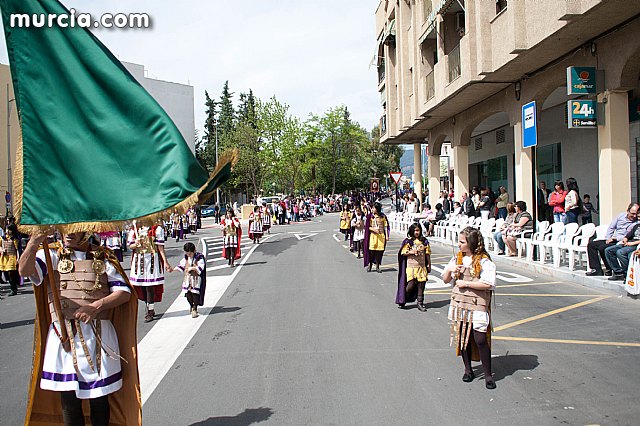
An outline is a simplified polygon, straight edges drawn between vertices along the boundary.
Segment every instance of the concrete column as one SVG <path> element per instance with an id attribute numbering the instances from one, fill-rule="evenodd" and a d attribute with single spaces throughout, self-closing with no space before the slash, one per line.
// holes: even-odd
<path id="1" fill-rule="evenodd" d="M 597 97 L 600 102 L 606 99 L 604 119 L 604 126 L 598 126 L 599 177 L 600 224 L 609 224 L 616 215 L 625 211 L 631 199 L 630 152 L 628 102 L 628 96 L 626 92 L 605 92 Z"/>
<path id="2" fill-rule="evenodd" d="M 525 201 L 527 205 L 527 210 L 531 213 L 533 205 L 532 174 L 532 148 L 523 149 L 522 144 L 522 122 L 518 121 L 514 126 L 515 161 L 515 201 Z"/>
<path id="3" fill-rule="evenodd" d="M 422 158 L 421 143 L 415 143 L 414 146 L 414 191 L 417 196 L 419 201 L 422 202 Z"/>
<path id="4" fill-rule="evenodd" d="M 462 194 L 465 193 L 469 194 L 469 179 L 468 146 L 464 145 L 457 145 L 452 147 L 453 153 L 453 174 L 454 172 L 453 184 L 455 196 L 455 200 L 461 200 Z"/>
<path id="5" fill-rule="evenodd" d="M 431 153 L 432 147 L 429 147 L 430 151 L 428 157 L 428 183 L 430 204 L 435 208 L 434 202 L 439 198 L 440 189 L 440 155 L 435 155 Z"/>

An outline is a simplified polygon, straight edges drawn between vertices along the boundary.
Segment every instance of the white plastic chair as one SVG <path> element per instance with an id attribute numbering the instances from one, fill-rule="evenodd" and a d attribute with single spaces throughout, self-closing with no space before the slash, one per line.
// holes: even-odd
<path id="1" fill-rule="evenodd" d="M 572 272 L 575 268 L 575 262 L 577 258 L 580 267 L 582 264 L 582 254 L 587 252 L 587 246 L 591 238 L 596 232 L 596 226 L 591 223 L 582 226 L 574 238 L 571 246 L 568 250 L 568 267 Z M 605 227 L 605 233 L 606 231 L 606 225 Z"/>
<path id="2" fill-rule="evenodd" d="M 553 246 L 551 252 L 553 259 L 554 267 L 558 268 L 563 260 L 563 256 L 564 252 L 569 250 L 573 243 L 573 240 L 579 231 L 579 223 L 571 223 L 566 225 L 565 226 L 564 233 L 558 238 L 557 245 Z"/>
<path id="3" fill-rule="evenodd" d="M 550 233 L 546 234 L 543 240 L 538 242 L 538 245 L 540 249 L 540 257 L 539 262 L 544 265 L 546 258 L 547 250 L 552 251 L 553 247 L 557 246 L 559 238 L 564 232 L 565 225 L 561 222 L 556 222 L 550 226 Z"/>
<path id="4" fill-rule="evenodd" d="M 544 240 L 544 236 L 549 232 L 549 222 L 547 221 L 537 222 L 536 227 L 537 231 L 528 233 L 517 240 L 518 246 L 518 255 L 521 256 L 521 249 L 529 262 L 533 260 L 534 249 L 536 245 L 537 247 L 541 241 Z"/>

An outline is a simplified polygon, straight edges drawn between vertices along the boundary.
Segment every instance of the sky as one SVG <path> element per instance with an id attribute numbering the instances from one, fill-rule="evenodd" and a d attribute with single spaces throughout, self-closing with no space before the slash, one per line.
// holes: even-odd
<path id="1" fill-rule="evenodd" d="M 196 129 L 202 130 L 205 118 L 204 91 L 208 91 L 211 97 L 219 98 L 224 83 L 227 79 L 237 102 L 239 93 L 252 90 L 257 97 L 266 100 L 272 96 L 289 105 L 292 114 L 304 119 L 311 113 L 320 114 L 332 107 L 344 104 L 349 108 L 352 118 L 368 130 L 378 123 L 382 111 L 375 67 L 368 68 L 375 51 L 375 11 L 379 0 L 280 0 L 276 1 L 254 0 L 61 0 L 67 8 L 75 8 L 77 13 L 88 12 L 95 16 L 105 13 L 148 13 L 154 25 L 149 29 L 101 29 L 92 31 L 119 60 L 145 65 L 149 78 L 194 85 Z M 8 63 L 3 34 L 0 46 L 0 63 Z"/>

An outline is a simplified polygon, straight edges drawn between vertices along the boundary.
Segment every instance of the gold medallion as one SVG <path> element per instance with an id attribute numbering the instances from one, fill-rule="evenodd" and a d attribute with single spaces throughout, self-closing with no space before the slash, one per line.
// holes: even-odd
<path id="1" fill-rule="evenodd" d="M 94 273 L 97 275 L 101 275 L 105 273 L 106 271 L 106 265 L 104 261 L 98 260 L 94 260 L 92 264 L 92 268 Z"/>
<path id="2" fill-rule="evenodd" d="M 62 274 L 66 274 L 72 272 L 74 268 L 74 264 L 71 260 L 66 258 L 63 258 L 59 260 L 57 268 L 58 272 Z"/>

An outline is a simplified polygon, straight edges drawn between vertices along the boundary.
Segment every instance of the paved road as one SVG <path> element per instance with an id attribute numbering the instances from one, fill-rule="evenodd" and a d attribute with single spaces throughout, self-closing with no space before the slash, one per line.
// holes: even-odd
<path id="1" fill-rule="evenodd" d="M 546 425 L 559 424 L 636 424 L 639 411 L 635 397 L 639 380 L 640 329 L 639 302 L 499 266 L 499 276 L 494 317 L 493 365 L 498 387 L 495 391 L 486 390 L 482 379 L 467 384 L 462 382 L 462 363 L 449 347 L 449 328 L 446 318 L 448 291 L 434 270 L 429 283 L 426 314 L 414 309 L 400 310 L 395 307 L 397 252 L 402 236 L 394 235 L 385 255 L 383 273 L 366 273 L 361 263 L 345 247 L 337 231 L 338 215 L 324 215 L 312 223 L 275 227 L 273 235 L 258 247 L 247 242 L 241 268 L 227 269 L 216 252 L 210 255 L 207 304 L 213 309 L 194 320 L 188 316 L 187 302 L 178 297 L 179 274 L 170 275 L 164 300 L 156 309 L 167 314 L 159 321 L 148 324 L 138 321 L 145 425 L 322 425 L 459 424 L 471 420 L 469 413 L 494 424 Z M 33 308 L 30 294 L 0 300 L 1 342 L 0 359 L 2 424 L 19 424 L 24 413 L 27 377 L 30 370 Z M 433 245 L 435 268 L 442 267 L 452 256 L 451 249 Z M 218 247 L 218 230 L 208 229 L 199 235 L 212 237 L 209 247 Z M 175 265 L 182 244 L 169 243 L 168 249 Z"/>

